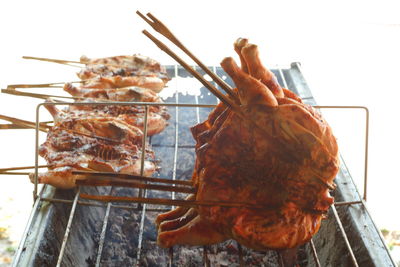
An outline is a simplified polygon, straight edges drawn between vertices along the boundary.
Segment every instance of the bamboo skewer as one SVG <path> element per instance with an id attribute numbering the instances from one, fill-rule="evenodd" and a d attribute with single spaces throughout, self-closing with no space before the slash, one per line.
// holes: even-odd
<path id="1" fill-rule="evenodd" d="M 23 167 L 18 167 L 2 168 L 1 167 L 0 172 L 3 172 L 17 170 L 22 170 L 31 169 L 35 168 L 35 166 L 21 166 Z M 51 165 L 39 165 L 36 167 L 40 168 L 47 168 L 53 166 Z"/>
<path id="2" fill-rule="evenodd" d="M 63 88 L 63 86 L 59 86 L 60 84 L 62 85 L 66 83 L 67 82 L 55 82 L 53 83 L 34 84 L 12 84 L 7 86 L 7 89 L 28 88 Z M 78 81 L 68 82 L 71 83 L 82 83 L 86 81 L 87 80 L 80 80 L 82 81 Z"/>
<path id="3" fill-rule="evenodd" d="M 173 206 L 196 207 L 201 206 L 218 206 L 236 208 L 242 208 L 255 209 L 268 210 L 276 208 L 257 204 L 244 203 L 234 202 L 206 201 L 194 200 L 182 200 L 174 199 L 154 198 L 132 197 L 110 196 L 111 195 L 102 196 L 98 195 L 80 194 L 80 198 L 86 199 L 107 202 L 129 202 L 140 203 L 153 204 Z"/>
<path id="4" fill-rule="evenodd" d="M 135 12 L 144 20 L 155 30 L 162 35 L 168 39 L 184 52 L 204 70 L 216 83 L 238 103 L 240 102 L 236 94 L 228 84 L 213 72 L 194 55 L 191 51 L 187 49 L 175 35 L 159 20 L 150 13 L 147 13 L 148 18 L 141 13 L 140 11 Z"/>
<path id="5" fill-rule="evenodd" d="M 207 88 L 217 97 L 224 103 L 235 111 L 240 113 L 241 112 L 238 105 L 227 96 L 225 95 L 217 89 L 200 74 L 197 72 L 188 64 L 178 56 L 163 43 L 156 38 L 147 31 L 143 30 L 143 34 L 145 35 L 155 43 L 160 49 L 164 51 L 174 59 L 180 64 L 190 73 L 194 76 Z"/>
<path id="6" fill-rule="evenodd" d="M 13 89 L 1 89 L 1 92 L 4 93 L 20 96 L 25 96 L 42 99 L 55 98 L 60 98 L 78 100 L 83 98 L 80 97 L 60 96 L 56 95 L 42 94 L 37 93 L 23 92 Z"/>
<path id="7" fill-rule="evenodd" d="M 30 59 L 34 60 L 43 61 L 61 64 L 75 67 L 82 68 L 83 68 L 88 65 L 100 65 L 114 67 L 120 68 L 122 66 L 121 64 L 103 63 L 99 63 L 85 62 L 69 60 L 55 59 L 38 57 L 26 56 L 21 57 L 24 59 Z M 75 65 L 73 64 L 79 64 L 83 66 L 81 66 Z"/>
<path id="8" fill-rule="evenodd" d="M 22 166 L 24 167 L 19 167 L 1 168 L 0 171 L 0 175 L 28 175 L 32 172 L 11 172 L 17 170 L 21 170 L 32 169 L 36 167 L 34 166 Z M 51 167 L 51 165 L 39 165 L 38 168 L 44 168 Z"/>
<path id="9" fill-rule="evenodd" d="M 109 179 L 111 178 L 103 178 L 105 177 L 100 178 L 98 177 L 94 178 L 90 178 L 82 180 L 77 180 L 75 184 L 82 186 L 115 186 L 128 187 L 144 189 L 151 190 L 155 190 L 172 192 L 189 193 L 195 193 L 195 189 L 193 187 L 181 186 L 162 185 L 156 184 L 143 183 L 131 180 L 115 178 Z"/>
<path id="10" fill-rule="evenodd" d="M 78 100 L 76 101 L 87 99 L 86 97 L 66 96 L 53 95 L 45 94 L 34 93 L 26 92 L 22 92 L 15 89 L 1 89 L 1 92 L 4 93 L 20 96 L 25 96 L 42 99 L 55 98 L 60 98 L 67 99 Z M 113 102 L 112 100 L 106 99 L 101 99 L 102 102 Z M 140 92 L 135 92 L 139 95 L 140 95 Z M 119 89 L 117 88 L 111 88 L 114 89 Z M 107 90 L 108 88 L 104 89 Z M 57 101 L 59 100 L 54 100 Z"/>
<path id="11" fill-rule="evenodd" d="M 21 170 L 32 169 L 36 167 L 34 166 L 22 166 L 24 167 L 19 167 L 1 168 L 0 171 L 0 175 L 28 175 L 31 173 L 29 172 L 11 172 L 17 170 Z M 38 168 L 44 168 L 51 167 L 51 165 L 39 165 Z"/>
<path id="12" fill-rule="evenodd" d="M 11 125 L 19 126 L 17 125 L 19 125 L 23 127 L 24 128 L 36 128 L 36 123 L 11 117 L 3 115 L 0 115 L 0 119 L 8 121 L 12 123 Z M 39 126 L 39 130 L 45 132 L 46 132 L 52 127 L 40 122 Z M 8 128 L 3 128 L 6 129 Z M 16 126 L 15 128 L 17 128 Z"/>
<path id="13" fill-rule="evenodd" d="M 86 64 L 79 61 L 64 60 L 56 59 L 44 58 L 38 57 L 24 56 L 21 58 L 26 59 L 31 59 L 35 60 L 51 62 L 61 64 L 75 67 L 82 68 L 82 66 L 73 65 L 76 64 Z"/>
<path id="14" fill-rule="evenodd" d="M 74 171 L 71 173 L 81 175 L 90 175 L 100 177 L 115 177 L 119 178 L 136 180 L 141 181 L 160 183 L 173 184 L 177 184 L 181 185 L 192 186 L 192 182 L 191 181 L 183 180 L 173 180 L 164 178 L 148 177 L 143 176 L 126 174 L 107 172 L 98 172 L 78 171 Z"/>
<path id="15" fill-rule="evenodd" d="M 22 126 L 24 125 L 8 124 L 0 124 L 0 129 L 3 129 L 1 130 L 6 129 L 30 129 L 33 127 Z"/>
<path id="16" fill-rule="evenodd" d="M 29 172 L 0 172 L 0 175 L 28 175 L 32 173 Z"/>

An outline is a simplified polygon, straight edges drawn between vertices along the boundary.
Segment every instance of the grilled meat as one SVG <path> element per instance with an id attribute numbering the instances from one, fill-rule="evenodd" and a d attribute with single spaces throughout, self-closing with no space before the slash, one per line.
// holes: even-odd
<path id="1" fill-rule="evenodd" d="M 71 188 L 75 186 L 75 179 L 85 179 L 85 176 L 72 174 L 72 170 L 82 170 L 103 171 L 139 175 L 141 171 L 142 143 L 143 134 L 140 129 L 116 118 L 108 117 L 97 118 L 93 117 L 68 117 L 60 115 L 54 107 L 49 105 L 47 107 L 55 117 L 55 125 L 48 133 L 46 141 L 40 146 L 39 153 L 47 162 L 51 166 L 48 172 L 39 174 L 38 178 L 40 183 L 50 184 L 62 188 Z M 154 153 L 149 149 L 145 150 L 144 175 L 151 176 L 156 169 L 154 162 Z M 29 177 L 33 179 L 33 174 Z"/>
<path id="2" fill-rule="evenodd" d="M 134 87 L 114 89 L 97 89 L 95 90 L 75 87 L 71 84 L 65 84 L 64 90 L 70 93 L 71 95 L 85 98 L 84 102 L 92 103 L 98 101 L 124 101 L 147 102 L 162 103 L 161 98 L 157 96 L 157 94 L 148 89 Z M 72 105 L 65 111 L 67 116 L 74 114 L 77 116 L 109 116 L 116 117 L 126 122 L 131 125 L 144 129 L 144 123 L 145 109 L 143 105 Z M 150 136 L 162 132 L 168 124 L 167 121 L 170 117 L 165 106 L 150 105 L 149 109 L 147 125 L 147 134 Z"/>
<path id="3" fill-rule="evenodd" d="M 100 88 L 91 89 L 89 88 L 79 88 L 74 86 L 70 83 L 66 83 L 63 90 L 76 97 L 87 98 L 92 98 L 116 101 L 123 101 L 130 102 L 128 101 L 147 102 L 155 102 L 162 103 L 161 98 L 154 92 L 150 90 L 145 88 L 135 87 L 128 87 L 108 89 Z"/>
<path id="4" fill-rule="evenodd" d="M 158 244 L 164 247 L 170 247 L 177 244 L 196 245 L 205 245 L 217 243 L 229 239 L 234 239 L 246 246 L 257 250 L 293 248 L 308 241 L 318 230 L 322 220 L 333 201 L 329 191 L 335 187 L 333 180 L 339 168 L 338 148 L 330 127 L 317 111 L 302 102 L 300 98 L 288 90 L 280 87 L 272 73 L 263 66 L 258 56 L 257 46 L 250 44 L 245 40 L 240 40 L 234 45 L 241 58 L 242 68 L 238 67 L 232 58 L 227 58 L 220 64 L 237 85 L 236 91 L 240 100 L 241 116 L 220 103 L 209 116 L 208 120 L 193 127 L 192 133 L 196 141 L 196 161 L 192 179 L 197 190 L 196 194 L 187 198 L 205 201 L 230 202 L 239 202 L 251 205 L 262 205 L 263 208 L 208 206 L 200 206 L 196 208 L 179 208 L 160 215 L 157 219 L 158 229 Z"/>
<path id="5" fill-rule="evenodd" d="M 151 89 L 155 92 L 160 92 L 165 86 L 165 82 L 161 79 L 157 77 L 149 76 L 151 77 L 145 76 L 132 76 L 126 77 L 120 76 L 104 77 L 100 76 L 102 77 L 97 77 L 86 81 L 82 87 L 84 88 L 103 89 L 109 89 L 127 87 L 133 86 Z"/>
<path id="6" fill-rule="evenodd" d="M 86 64 L 86 68 L 78 73 L 78 77 L 84 80 L 88 80 L 83 87 L 90 88 L 104 88 L 102 89 L 117 88 L 131 86 L 136 86 L 150 89 L 158 92 L 164 88 L 169 79 L 164 68 L 156 61 L 147 57 L 139 55 L 134 55 L 132 56 L 119 56 L 95 59 L 90 59 L 86 57 L 81 57 L 81 62 Z"/>
<path id="7" fill-rule="evenodd" d="M 164 67 L 160 63 L 155 60 L 148 57 L 137 54 L 130 56 L 118 56 L 102 58 L 93 59 L 83 56 L 80 58 L 80 62 L 86 64 L 86 69 L 82 70 L 77 76 L 83 80 L 91 78 L 95 76 L 108 76 L 121 75 L 123 76 L 132 74 L 137 75 L 136 73 L 141 74 L 155 74 L 166 75 L 166 71 Z"/>
<path id="8" fill-rule="evenodd" d="M 146 145 L 146 150 L 143 154 L 143 136 L 146 108 L 142 105 L 114 105 L 92 104 L 98 102 L 145 102 L 162 103 L 161 98 L 154 92 L 162 90 L 169 79 L 164 68 L 157 61 L 138 55 L 92 59 L 82 57 L 81 62 L 87 65 L 78 75 L 81 79 L 85 80 L 82 87 L 78 88 L 68 83 L 64 85 L 64 90 L 73 96 L 81 98 L 80 102 L 87 102 L 91 105 L 71 105 L 61 111 L 55 105 L 45 105 L 54 118 L 54 126 L 48 133 L 47 140 L 40 146 L 39 153 L 47 162 L 50 166 L 46 173 L 40 173 L 38 177 L 40 183 L 46 183 L 62 188 L 74 188 L 76 179 L 86 179 L 85 175 L 76 175 L 71 172 L 75 170 L 101 171 L 150 176 L 155 172 L 154 153 Z M 170 117 L 165 106 L 149 105 L 147 119 L 147 135 L 151 136 L 164 130 Z M 143 170 L 141 164 L 143 155 L 145 155 Z M 32 173 L 29 178 L 35 178 Z"/>

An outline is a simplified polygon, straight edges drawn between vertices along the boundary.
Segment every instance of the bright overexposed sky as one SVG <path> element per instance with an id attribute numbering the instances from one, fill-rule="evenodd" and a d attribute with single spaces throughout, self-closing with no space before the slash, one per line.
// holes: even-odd
<path id="1" fill-rule="evenodd" d="M 150 12 L 159 18 L 207 65 L 217 65 L 225 56 L 235 56 L 232 45 L 237 37 L 246 37 L 260 46 L 261 55 L 266 65 L 289 64 L 296 61 L 301 62 L 307 81 L 319 105 L 360 105 L 368 107 L 371 113 L 368 174 L 369 180 L 368 205 L 379 227 L 400 230 L 400 213 L 396 212 L 400 185 L 398 154 L 400 148 L 398 134 L 398 101 L 400 97 L 400 18 L 396 1 L 292 1 L 117 1 L 17 1 L 0 1 L 0 85 L 3 89 L 7 84 L 59 82 L 76 80 L 75 71 L 71 67 L 21 59 L 23 55 L 75 60 L 84 54 L 90 57 L 98 57 L 138 53 L 152 57 L 164 64 L 174 64 L 173 60 L 164 54 L 140 32 L 144 29 L 151 30 L 135 13 L 137 9 L 143 13 Z M 364 173 L 364 113 L 360 111 L 326 111 L 326 115 L 339 141 L 340 149 L 355 180 L 360 181 Z M 31 130 L 22 131 L 0 130 L 0 168 L 14 166 L 31 165 L 34 159 L 33 134 Z M 0 114 L 9 115 L 29 120 L 35 120 L 34 112 L 39 100 L 0 94 Z M 14 199 L 23 194 L 32 195 L 27 177 L 2 177 L 0 195 L 12 192 Z"/>

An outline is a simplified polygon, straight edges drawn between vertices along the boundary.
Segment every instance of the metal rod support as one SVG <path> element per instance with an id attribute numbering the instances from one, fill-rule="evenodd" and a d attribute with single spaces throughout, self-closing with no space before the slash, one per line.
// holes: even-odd
<path id="1" fill-rule="evenodd" d="M 62 243 L 59 254 L 56 267 L 60 267 L 62 262 L 63 257 L 64 255 L 67 242 L 71 228 L 72 223 L 75 213 L 79 197 L 80 193 L 80 188 L 79 186 L 75 195 L 73 203 L 71 209 L 70 214 L 66 228 Z"/>
<path id="2" fill-rule="evenodd" d="M 359 266 L 356 259 L 353 251 L 349 242 L 348 238 L 341 221 L 336 209 L 334 205 L 331 206 L 331 207 L 335 217 L 337 223 L 341 233 L 347 249 L 349 253 L 350 257 L 354 267 L 358 267 Z"/>

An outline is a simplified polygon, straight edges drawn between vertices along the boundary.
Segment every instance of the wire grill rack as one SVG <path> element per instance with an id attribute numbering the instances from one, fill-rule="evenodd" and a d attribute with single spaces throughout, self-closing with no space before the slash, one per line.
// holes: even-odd
<path id="1" fill-rule="evenodd" d="M 81 192 L 96 194 L 121 194 L 149 196 L 161 196 L 151 191 L 119 188 L 92 188 L 80 187 L 73 191 L 56 190 L 50 186 L 44 185 L 40 191 L 36 182 L 34 188 L 35 203 L 24 234 L 14 259 L 13 266 L 68 266 L 75 265 L 82 266 L 82 262 L 90 266 L 102 266 L 117 265 L 116 261 L 107 261 L 104 254 L 109 244 L 119 238 L 111 237 L 116 218 L 122 217 L 117 211 L 128 211 L 135 215 L 130 224 L 137 226 L 132 230 L 135 241 L 125 239 L 135 247 L 131 253 L 121 252 L 120 258 L 126 257 L 130 260 L 118 259 L 118 266 L 178 266 L 190 264 L 190 266 L 224 266 L 228 265 L 241 266 L 281 266 L 280 259 L 276 251 L 269 251 L 264 253 L 254 252 L 242 247 L 234 241 L 228 241 L 221 245 L 190 248 L 176 247 L 164 251 L 155 245 L 155 234 L 154 224 L 151 220 L 159 212 L 170 210 L 170 207 L 137 203 L 120 203 L 112 202 L 104 203 L 80 199 Z M 302 266 L 396 266 L 391 257 L 377 228 L 370 217 L 365 204 L 367 193 L 367 169 L 365 169 L 365 176 L 363 196 L 359 194 L 343 161 L 342 166 L 336 180 L 338 187 L 335 197 L 337 202 L 331 208 L 328 219 L 323 224 L 320 231 L 309 243 L 302 247 L 298 262 Z M 175 180 L 190 178 L 194 160 L 194 141 L 189 131 L 189 127 L 203 121 L 218 100 L 205 89 L 201 88 L 201 95 L 189 95 L 178 93 L 164 101 L 171 115 L 170 125 L 163 133 L 149 138 L 152 148 L 161 160 L 162 171 L 157 175 Z M 301 72 L 300 63 L 293 63 L 289 68 L 277 67 L 272 69 L 282 86 L 295 92 L 307 103 L 320 108 L 333 108 L 364 109 L 366 113 L 366 151 L 365 162 L 367 167 L 368 139 L 368 110 L 364 107 L 317 106 Z M 37 106 L 35 172 L 37 177 L 39 161 L 38 155 L 40 111 L 43 104 Z M 178 66 L 167 66 L 170 77 L 191 77 L 184 69 Z M 231 84 L 233 83 L 220 67 L 212 67 L 212 70 Z M 172 199 L 182 198 L 182 194 L 172 192 L 161 195 Z M 106 102 L 113 105 L 131 105 L 126 102 Z M 180 86 L 178 81 L 172 80 L 169 87 Z M 152 103 L 134 103 L 138 105 L 144 105 L 147 110 Z M 54 248 L 46 248 L 51 238 Z M 84 238 L 88 235 L 96 235 L 88 241 Z M 192 261 L 181 261 L 182 255 Z M 337 250 L 337 255 L 333 257 L 332 248 Z M 74 255 L 83 259 L 72 259 Z M 204 74 L 200 69 L 195 69 Z M 62 221 L 59 225 L 56 221 Z"/>

